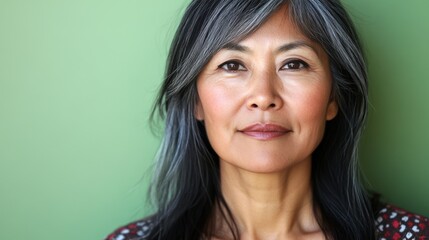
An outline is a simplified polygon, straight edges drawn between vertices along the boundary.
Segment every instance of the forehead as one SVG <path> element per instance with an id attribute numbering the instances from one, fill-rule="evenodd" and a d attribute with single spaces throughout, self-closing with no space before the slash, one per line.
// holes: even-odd
<path id="1" fill-rule="evenodd" d="M 292 17 L 289 12 L 287 5 L 283 5 L 271 14 L 266 20 L 256 31 L 263 32 L 272 31 L 276 32 L 280 30 L 285 30 L 285 29 L 293 32 L 301 34 L 301 32 L 296 26 L 293 21 Z"/>
<path id="2" fill-rule="evenodd" d="M 287 6 L 283 5 L 269 16 L 265 22 L 252 33 L 235 43 L 227 44 L 224 49 L 231 45 L 237 45 L 246 48 L 247 46 L 252 47 L 264 48 L 265 47 L 270 48 L 274 46 L 281 46 L 290 43 L 299 43 L 299 45 L 308 47 L 317 53 L 317 55 L 324 55 L 325 52 L 319 44 L 311 40 L 306 36 L 302 32 L 297 26 L 290 15 Z"/>

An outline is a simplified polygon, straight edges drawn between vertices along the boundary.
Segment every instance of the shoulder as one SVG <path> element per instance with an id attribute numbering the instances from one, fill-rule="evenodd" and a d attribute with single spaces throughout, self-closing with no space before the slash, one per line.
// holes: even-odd
<path id="1" fill-rule="evenodd" d="M 376 227 L 379 235 L 379 239 L 394 239 L 392 240 L 401 239 L 419 239 L 417 240 L 427 239 L 429 240 L 429 222 L 428 218 L 417 214 L 414 214 L 400 208 L 390 205 L 384 205 L 378 213 L 376 217 Z"/>
<path id="2" fill-rule="evenodd" d="M 146 219 L 139 220 L 128 224 L 117 229 L 106 237 L 105 240 L 146 240 L 150 233 L 153 227 L 154 223 L 152 218 L 144 218 Z"/>

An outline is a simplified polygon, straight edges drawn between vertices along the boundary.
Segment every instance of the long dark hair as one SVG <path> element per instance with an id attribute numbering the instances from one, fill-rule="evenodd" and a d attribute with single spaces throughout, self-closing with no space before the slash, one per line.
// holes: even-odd
<path id="1" fill-rule="evenodd" d="M 157 211 L 154 216 L 155 224 L 149 239 L 178 239 L 195 240 L 211 236 L 213 232 L 213 215 L 216 204 L 222 206 L 222 216 L 228 223 L 234 238 L 239 238 L 239 233 L 221 193 L 220 186 L 218 157 L 209 144 L 204 128 L 194 117 L 197 98 L 196 80 L 203 68 L 215 53 L 227 44 L 244 38 L 257 29 L 283 4 L 287 4 L 289 13 L 293 21 L 308 38 L 320 44 L 328 55 L 333 79 L 332 96 L 340 107 L 336 117 L 327 123 L 324 138 L 313 154 L 312 159 L 312 184 L 314 203 L 314 210 L 319 224 L 327 239 L 357 239 L 368 240 L 375 239 L 375 233 L 373 216 L 367 195 L 360 182 L 357 158 L 357 147 L 367 112 L 367 73 L 360 43 L 351 20 L 339 0 L 194 0 L 189 5 L 178 28 L 170 49 L 165 78 L 152 114 L 153 121 L 159 115 L 165 124 L 163 137 L 157 157 L 157 164 L 150 192 Z"/>

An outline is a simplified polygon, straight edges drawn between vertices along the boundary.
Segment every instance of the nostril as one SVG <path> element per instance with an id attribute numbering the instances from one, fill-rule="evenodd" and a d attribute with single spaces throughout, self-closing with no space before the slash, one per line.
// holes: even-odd
<path id="1" fill-rule="evenodd" d="M 264 109 L 276 108 L 277 105 L 274 103 L 269 104 L 268 106 L 264 107 L 264 105 L 261 105 L 261 106 L 256 103 L 254 103 L 249 106 L 252 108 L 260 108 L 260 107 Z"/>

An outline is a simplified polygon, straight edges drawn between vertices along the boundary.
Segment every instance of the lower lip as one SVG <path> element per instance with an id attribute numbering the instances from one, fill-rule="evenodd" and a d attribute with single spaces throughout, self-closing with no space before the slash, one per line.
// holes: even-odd
<path id="1" fill-rule="evenodd" d="M 260 140 L 268 140 L 276 138 L 283 136 L 289 132 L 287 131 L 274 132 L 252 131 L 243 131 L 242 133 L 253 138 Z"/>

